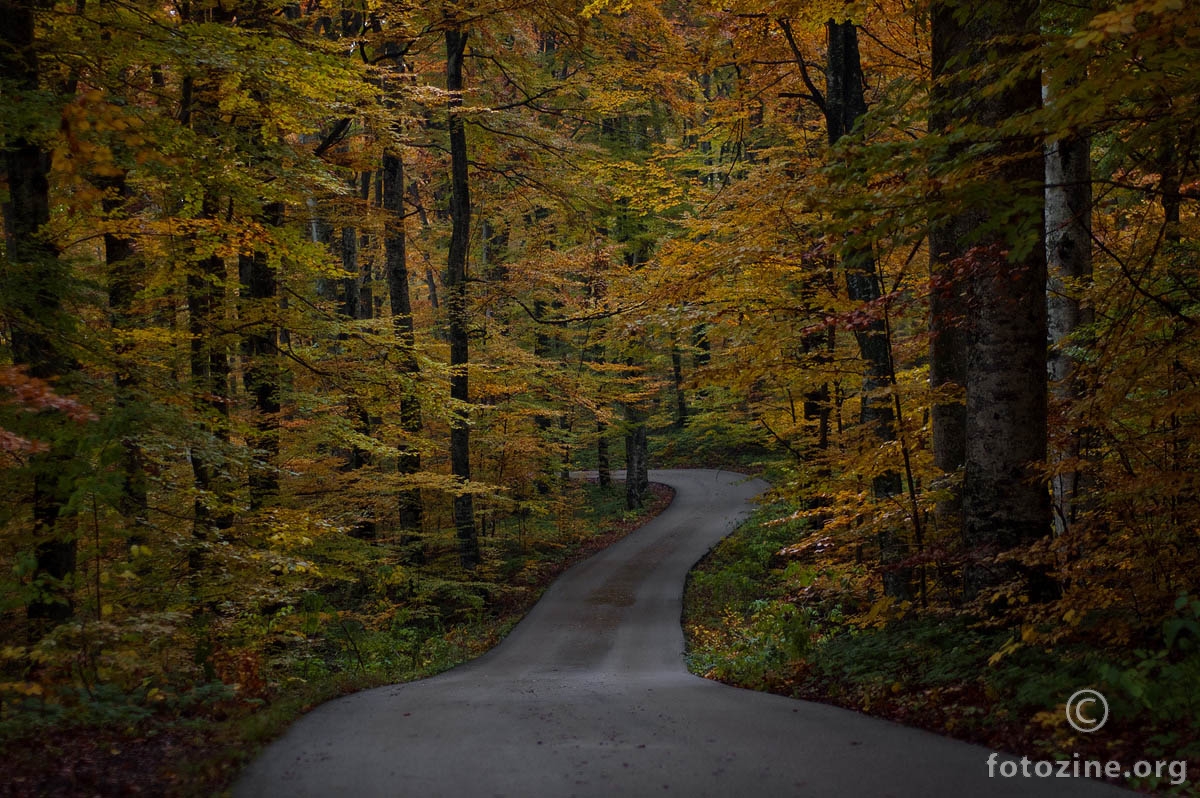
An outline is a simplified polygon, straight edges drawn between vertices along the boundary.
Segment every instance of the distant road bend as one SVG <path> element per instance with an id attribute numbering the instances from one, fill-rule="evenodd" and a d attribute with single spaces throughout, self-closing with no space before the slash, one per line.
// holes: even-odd
<path id="1" fill-rule="evenodd" d="M 1091 796 L 1129 794 L 1107 785 L 1080 779 L 988 778 L 988 750 L 832 707 L 729 687 L 691 675 L 685 669 L 680 621 L 683 584 L 690 566 L 750 512 L 752 499 L 767 485 L 726 471 L 664 469 L 649 476 L 676 489 L 673 505 L 644 527 L 564 574 L 501 645 L 474 661 L 427 680 L 366 691 L 324 704 L 305 716 L 249 766 L 235 787 L 234 796 L 375 796 L 555 798 L 562 796 L 917 796 Z"/>

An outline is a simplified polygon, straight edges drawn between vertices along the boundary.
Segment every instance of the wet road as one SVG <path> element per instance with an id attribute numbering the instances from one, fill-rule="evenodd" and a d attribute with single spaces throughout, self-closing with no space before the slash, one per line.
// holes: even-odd
<path id="1" fill-rule="evenodd" d="M 1129 795 L 1105 785 L 1077 779 L 988 778 L 988 750 L 828 706 L 728 687 L 690 675 L 684 666 L 680 619 L 683 584 L 690 566 L 749 513 L 765 483 L 720 470 L 651 471 L 651 479 L 676 489 L 673 505 L 644 527 L 564 574 L 502 644 L 475 661 L 424 681 L 366 691 L 322 705 L 299 721 L 248 768 L 235 787 L 234 796 L 418 796 L 542 798 L 556 796 L 1016 796 Z"/>

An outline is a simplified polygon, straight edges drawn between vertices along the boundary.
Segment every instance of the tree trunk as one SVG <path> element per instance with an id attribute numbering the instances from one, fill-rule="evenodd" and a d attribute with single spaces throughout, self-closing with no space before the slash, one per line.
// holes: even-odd
<path id="1" fill-rule="evenodd" d="M 606 425 L 598 420 L 597 425 L 598 437 L 597 442 L 597 464 L 599 485 L 606 488 L 612 486 L 611 463 L 608 438 L 606 434 Z"/>
<path id="2" fill-rule="evenodd" d="M 408 475 L 420 472 L 421 458 L 416 444 L 423 427 L 421 407 L 412 386 L 419 378 L 419 367 L 415 352 L 415 331 L 410 294 L 404 216 L 404 173 L 403 162 L 398 152 L 386 152 L 383 157 L 383 203 L 387 216 L 385 239 L 386 274 L 393 330 L 397 343 L 398 363 L 404 384 L 401 395 L 401 428 L 407 439 L 401 444 L 397 466 L 399 473 Z M 400 529 L 408 533 L 420 533 L 422 524 L 422 503 L 419 489 L 400 491 L 399 500 Z"/>
<path id="3" fill-rule="evenodd" d="M 966 384 L 967 343 L 965 326 L 968 315 L 965 283 L 955 275 L 956 264 L 969 250 L 971 234 L 985 222 L 983 211 L 967 208 L 950 213 L 935 213 L 929 232 L 930 269 L 932 286 L 930 298 L 930 384 L 935 394 L 931 415 L 933 461 L 945 479 L 951 480 L 965 462 L 966 411 L 962 393 Z M 954 74 L 968 63 L 975 65 L 985 52 L 982 48 L 975 52 L 978 42 L 955 18 L 956 2 L 935 2 L 931 8 L 931 74 L 929 130 L 934 133 L 947 132 L 958 118 L 954 105 L 969 89 L 962 81 L 951 81 Z M 956 488 L 937 504 L 935 515 L 940 526 L 950 527 L 961 522 L 961 492 Z M 958 156 L 958 148 L 944 153 L 945 162 Z"/>
<path id="4" fill-rule="evenodd" d="M 625 436 L 626 466 L 626 506 L 630 511 L 641 507 L 644 499 L 642 475 L 646 473 L 644 458 L 646 447 L 646 434 L 644 414 L 637 409 L 626 406 L 626 421 L 629 426 Z"/>
<path id="5" fill-rule="evenodd" d="M 372 318 L 373 304 L 367 292 L 363 274 L 365 259 L 360 258 L 360 237 L 358 229 L 350 224 L 342 228 L 339 247 L 343 270 L 348 275 L 342 278 L 342 314 L 351 320 L 368 320 Z M 363 507 L 360 512 L 350 532 L 351 536 L 365 540 L 375 540 L 378 531 L 375 513 L 372 507 Z M 361 397 L 352 395 L 348 410 L 353 416 L 353 427 L 356 432 L 369 437 L 374 426 L 369 412 Z M 352 472 L 368 465 L 371 461 L 371 456 L 367 451 L 353 444 L 348 451 L 342 451 L 346 458 L 342 471 Z M 369 183 L 360 182 L 360 177 L 351 181 L 351 185 L 363 199 Z M 339 333 L 339 340 L 349 339 L 349 333 Z"/>
<path id="6" fill-rule="evenodd" d="M 829 46 L 826 84 L 825 113 L 829 143 L 833 145 L 853 130 L 856 121 L 867 113 L 856 27 L 852 21 L 837 23 L 831 20 L 827 24 Z M 860 419 L 861 424 L 872 427 L 875 438 L 882 444 L 896 439 L 895 417 L 891 400 L 876 395 L 891 387 L 892 372 L 890 343 L 885 319 L 873 313 L 866 327 L 856 327 L 853 333 L 864 364 Z M 912 568 L 897 567 L 908 556 L 908 545 L 897 529 L 887 529 L 878 533 L 885 594 L 905 600 L 911 597 Z M 878 301 L 882 293 L 873 254 L 868 251 L 847 251 L 841 260 L 850 301 L 866 304 Z M 901 493 L 901 476 L 898 470 L 891 469 L 874 477 L 872 484 L 873 495 L 879 501 Z"/>
<path id="7" fill-rule="evenodd" d="M 962 498 L 963 539 L 970 558 L 964 570 L 964 589 L 968 598 L 1013 576 L 1016 569 L 983 559 L 1044 536 L 1050 528 L 1049 495 L 1040 477 L 1046 454 L 1047 411 L 1046 314 L 1046 261 L 1043 211 L 1045 166 L 1041 143 L 1031 138 L 1010 138 L 996 145 L 1000 174 L 987 178 L 1014 192 L 992 207 L 975 207 L 975 218 L 991 222 L 991 214 L 1009 212 L 1014 204 L 1026 211 L 1008 230 L 973 236 L 977 245 L 966 280 L 972 323 L 966 345 L 965 469 Z M 934 39 L 940 67 L 964 70 L 983 57 L 1019 55 L 1022 38 L 1037 33 L 1037 0 L 1023 0 L 1013 3 L 991 3 L 982 8 L 958 9 L 939 3 L 934 10 Z M 973 89 L 966 101 L 968 121 L 992 131 L 1013 117 L 1038 110 L 1041 102 L 1040 76 L 1018 78 L 989 94 Z M 1036 599 L 1046 586 L 1044 576 L 1027 572 L 1029 594 Z M 1010 247 L 1018 256 L 1004 256 Z M 957 229 L 963 217 L 951 223 Z"/>
<path id="8" fill-rule="evenodd" d="M 50 157 L 40 146 L 20 135 L 8 140 L 4 158 L 8 197 L 3 209 L 9 271 L 6 277 L 12 312 L 9 333 L 13 364 L 24 366 L 30 376 L 50 380 L 74 371 L 74 364 L 50 333 L 61 327 L 61 295 L 67 272 L 56 247 L 42 233 L 50 217 L 49 181 Z M 33 530 L 36 542 L 36 578 L 49 577 L 53 585 L 28 605 L 28 618 L 58 622 L 70 617 L 73 610 L 69 580 L 76 567 L 76 543 L 72 536 L 59 534 L 59 514 L 69 498 L 63 471 L 70 456 L 68 443 L 59 442 L 48 452 L 31 457 Z M 43 7 L 31 0 L 0 0 L 0 75 L 13 95 L 39 91 L 40 69 L 36 51 L 35 12 Z M 19 101 L 10 95 L 4 101 L 9 104 Z"/>
<path id="9" fill-rule="evenodd" d="M 347 225 L 341 231 L 340 251 L 343 271 L 348 275 L 341 278 L 342 282 L 342 314 L 348 319 L 359 319 L 361 310 L 360 303 L 360 290 L 358 233 L 356 227 Z"/>
<path id="10" fill-rule="evenodd" d="M 224 310 L 225 262 L 220 256 L 212 255 L 201 259 L 187 279 L 192 386 L 197 409 L 203 418 L 203 425 L 211 432 L 212 440 L 193 447 L 189 457 L 198 492 L 194 504 L 194 535 L 198 543 L 189 556 L 190 567 L 195 571 L 202 568 L 206 548 L 216 535 L 232 526 L 231 493 L 231 477 L 223 449 L 229 444 L 229 365 L 223 334 Z M 207 217 L 215 213 L 215 199 L 208 197 L 205 202 Z"/>
<path id="11" fill-rule="evenodd" d="M 467 286 L 467 258 L 471 213 L 466 136 L 463 120 L 458 112 L 462 106 L 463 74 L 462 70 L 467 34 L 456 26 L 445 31 L 447 88 L 450 93 L 448 123 L 451 160 L 451 187 L 450 208 L 452 228 L 447 261 L 446 300 L 449 324 L 450 364 L 450 393 L 454 406 L 451 419 L 450 448 L 452 474 L 464 484 L 470 480 L 470 431 L 468 413 L 469 392 L 468 371 L 469 314 Z M 454 516 L 462 566 L 471 569 L 479 563 L 479 548 L 471 493 L 462 493 L 454 498 Z"/>
<path id="12" fill-rule="evenodd" d="M 673 339 L 671 353 L 673 383 L 676 402 L 676 410 L 675 427 L 680 430 L 685 426 L 688 413 L 685 394 L 683 388 L 682 365 L 682 353 Z"/>
<path id="13" fill-rule="evenodd" d="M 1090 310 L 1082 307 L 1079 298 L 1079 284 L 1090 279 L 1092 272 L 1091 245 L 1091 184 L 1090 141 L 1085 137 L 1069 137 L 1046 146 L 1046 245 L 1048 278 L 1047 297 L 1047 317 L 1049 341 L 1048 374 L 1056 398 L 1066 406 L 1081 397 L 1081 387 L 1074 378 L 1075 361 L 1064 349 L 1064 343 L 1079 326 L 1091 324 Z M 1075 519 L 1080 473 L 1073 467 L 1055 475 L 1051 483 L 1053 494 L 1053 517 L 1056 534 L 1066 533 Z M 1057 461 L 1076 460 L 1082 452 L 1082 433 L 1074 430 L 1051 456 Z"/>
<path id="14" fill-rule="evenodd" d="M 131 546 L 148 543 L 148 491 L 143 452 L 137 438 L 136 422 L 131 416 L 136 409 L 139 381 L 134 372 L 136 365 L 131 355 L 132 345 L 120 339 L 120 335 L 138 327 L 138 317 L 133 307 L 138 288 L 144 281 L 144 265 L 138 255 L 132 239 L 109 231 L 104 234 L 105 259 L 108 273 L 108 300 L 110 323 L 118 338 L 114 345 L 115 369 L 115 408 L 120 417 L 119 424 L 122 452 L 120 467 L 120 494 L 117 501 L 117 510 L 128 525 L 127 541 Z M 107 193 L 101 205 L 106 217 L 111 220 L 121 213 L 130 196 L 125 173 L 116 176 L 98 179 L 95 183 Z"/>
<path id="15" fill-rule="evenodd" d="M 230 369 L 225 331 L 227 273 L 224 259 L 219 255 L 199 253 L 187 276 L 187 293 L 192 400 L 200 420 L 198 426 L 210 434 L 210 439 L 192 447 L 189 456 L 197 491 L 193 506 L 193 545 L 188 554 L 189 568 L 196 574 L 204 568 L 208 550 L 234 522 L 233 501 L 234 482 L 227 456 L 230 442 Z M 182 79 L 179 119 L 181 125 L 193 127 L 201 137 L 215 136 L 215 126 L 221 124 L 216 109 L 192 76 Z M 209 21 L 222 25 L 232 19 L 233 11 L 218 5 L 210 9 L 200 9 L 184 4 L 184 21 Z M 201 199 L 200 218 L 211 220 L 219 217 L 222 199 L 209 189 Z"/>
<path id="16" fill-rule="evenodd" d="M 278 361 L 278 325 L 273 319 L 277 294 L 277 277 L 266 252 L 259 251 L 239 257 L 243 328 L 248 330 L 243 336 L 244 381 L 256 412 L 253 431 L 248 440 L 252 453 L 248 478 L 250 511 L 259 510 L 276 497 L 279 489 L 277 462 L 279 450 L 280 368 Z M 263 220 L 267 226 L 277 228 L 282 225 L 284 208 L 281 203 L 270 203 L 263 210 Z"/>

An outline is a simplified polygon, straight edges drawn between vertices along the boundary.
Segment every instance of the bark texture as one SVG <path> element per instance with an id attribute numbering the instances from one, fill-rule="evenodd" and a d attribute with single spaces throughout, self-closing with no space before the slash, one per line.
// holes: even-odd
<path id="1" fill-rule="evenodd" d="M 422 411 L 417 397 L 411 387 L 420 376 L 415 351 L 415 332 L 410 293 L 404 218 L 404 167 L 400 153 L 388 152 L 383 156 L 383 206 L 388 213 L 385 240 L 385 269 L 390 301 L 392 325 L 397 345 L 398 364 L 404 386 L 401 397 L 401 427 L 406 439 L 401 444 L 397 467 L 400 474 L 413 474 L 421 469 L 421 458 L 416 443 L 422 429 Z M 400 527 L 403 531 L 419 532 L 422 524 L 422 503 L 419 489 L 401 491 L 398 498 Z"/>
<path id="2" fill-rule="evenodd" d="M 1000 189 L 1000 202 L 976 208 L 981 221 L 1020 209 L 1004 230 L 994 224 L 995 233 L 962 229 L 972 218 L 954 218 L 950 226 L 964 236 L 951 243 L 958 248 L 973 242 L 978 247 L 968 259 L 967 285 L 971 322 L 966 344 L 966 398 L 964 428 L 963 539 L 970 558 L 964 570 L 964 591 L 968 598 L 1011 577 L 1015 568 L 990 561 L 988 557 L 1044 536 L 1050 528 L 1049 495 L 1040 475 L 1046 456 L 1047 396 L 1044 205 L 1044 154 L 1039 140 L 1010 136 L 995 145 L 996 172 L 985 177 Z M 1026 0 L 973 6 L 940 4 L 935 8 L 935 43 L 942 37 L 939 64 L 958 71 L 981 57 L 1004 58 L 1020 53 L 1021 39 L 1037 33 L 1038 2 Z M 967 119 L 984 130 L 994 130 L 1010 118 L 1039 109 L 1041 101 L 1040 76 L 1015 76 L 1002 88 L 973 93 L 966 99 Z M 1027 574 L 1032 595 L 1041 591 L 1039 575 Z"/>
<path id="3" fill-rule="evenodd" d="M 118 511 L 130 526 L 127 538 L 130 546 L 148 543 L 148 482 L 144 464 L 145 458 L 137 436 L 136 420 L 130 418 L 136 409 L 141 382 L 136 375 L 137 366 L 132 357 L 132 346 L 121 339 L 120 334 L 137 328 L 140 323 L 134 305 L 138 291 L 144 280 L 144 264 L 138 253 L 133 239 L 110 231 L 104 234 L 105 259 L 109 276 L 108 301 L 110 324 L 118 335 L 114 347 L 115 369 L 115 410 L 119 417 L 118 431 L 122 453 L 120 468 L 121 489 L 117 504 Z M 106 192 L 102 207 L 106 217 L 112 220 L 120 217 L 130 196 L 125 173 L 96 180 L 97 185 Z"/>
<path id="4" fill-rule="evenodd" d="M 930 269 L 933 286 L 930 298 L 930 385 L 939 395 L 932 406 L 931 417 L 934 464 L 946 476 L 955 474 L 965 463 L 966 411 L 962 393 L 966 385 L 967 333 L 965 328 L 968 312 L 965 283 L 956 274 L 956 269 L 969 248 L 973 232 L 982 226 L 987 217 L 982 209 L 958 207 L 953 214 L 935 211 L 929 234 Z M 931 76 L 929 129 L 932 134 L 944 134 L 956 123 L 957 115 L 954 106 L 975 89 L 964 80 L 955 79 L 956 73 L 978 64 L 986 53 L 980 43 L 987 33 L 956 18 L 960 2 L 933 2 L 931 9 Z M 961 510 L 961 496 L 956 492 L 938 504 L 936 518 L 944 525 L 958 523 Z M 934 171 L 943 162 L 954 160 L 962 147 L 948 147 L 934 156 Z M 930 198 L 936 203 L 944 198 L 936 195 Z"/>
<path id="5" fill-rule="evenodd" d="M 450 448 L 452 473 L 465 484 L 470 480 L 470 430 L 467 406 L 469 399 L 468 365 L 469 361 L 469 318 L 467 280 L 467 257 L 471 212 L 466 135 L 463 120 L 458 112 L 462 105 L 463 65 L 467 34 L 456 26 L 445 31 L 447 88 L 450 93 L 448 123 L 451 158 L 451 185 L 450 208 L 452 227 L 447 263 L 446 298 L 450 352 L 450 394 L 455 406 L 451 422 Z M 471 493 L 463 493 L 454 499 L 454 516 L 462 566 L 472 568 L 479 563 L 479 548 Z"/>
<path id="6" fill-rule="evenodd" d="M 1080 387 L 1074 378 L 1075 362 L 1065 347 L 1068 338 L 1082 325 L 1091 324 L 1091 313 L 1079 302 L 1079 290 L 1092 274 L 1091 241 L 1091 209 L 1092 205 L 1090 143 L 1086 137 L 1071 137 L 1049 144 L 1046 149 L 1046 245 L 1048 274 L 1047 297 L 1047 316 L 1049 343 L 1048 374 L 1055 397 L 1064 404 L 1080 397 Z M 1075 518 L 1080 475 L 1076 468 L 1061 468 L 1052 480 L 1054 528 L 1058 535 L 1068 531 Z M 1058 462 L 1078 459 L 1082 449 L 1081 435 L 1077 432 L 1064 439 L 1052 456 Z"/>

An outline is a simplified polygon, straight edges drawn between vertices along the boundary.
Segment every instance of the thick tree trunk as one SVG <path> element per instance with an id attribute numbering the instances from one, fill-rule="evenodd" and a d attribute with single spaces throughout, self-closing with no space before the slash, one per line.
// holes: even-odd
<path id="1" fill-rule="evenodd" d="M 393 330 L 397 344 L 398 363 L 405 385 L 401 395 L 401 428 L 407 439 L 401 444 L 397 467 L 400 474 L 414 474 L 421 469 L 421 458 L 416 443 L 422 431 L 422 411 L 416 395 L 411 386 L 419 377 L 419 367 L 415 352 L 415 332 L 409 284 L 404 216 L 404 173 L 403 162 L 399 153 L 388 152 L 383 155 L 383 209 L 388 212 L 385 237 L 385 266 Z M 422 524 L 422 507 L 420 490 L 402 490 L 398 498 L 401 531 L 419 534 Z"/>
<path id="2" fill-rule="evenodd" d="M 930 384 L 936 395 L 931 411 L 931 420 L 934 464 L 946 478 L 951 478 L 964 466 L 966 414 L 963 392 L 966 384 L 967 334 L 965 327 L 968 316 L 965 282 L 956 276 L 956 264 L 970 248 L 971 234 L 985 222 L 982 210 L 967 208 L 952 213 L 935 213 L 929 233 L 930 271 L 933 285 L 930 298 Z M 953 106 L 968 90 L 964 82 L 951 80 L 954 74 L 968 63 L 977 63 L 985 52 L 965 26 L 955 19 L 957 2 L 935 2 L 931 8 L 931 48 L 930 132 L 945 133 L 956 123 L 957 113 Z M 954 489 L 936 507 L 937 522 L 946 528 L 961 522 L 961 493 Z M 959 153 L 953 149 L 943 155 L 944 160 L 951 160 Z"/>
<path id="3" fill-rule="evenodd" d="M 856 25 L 852 22 L 837 23 L 831 20 L 827 23 L 828 51 L 825 109 L 828 138 L 831 146 L 853 130 L 856 121 L 867 113 Z M 891 399 L 876 395 L 891 387 L 892 368 L 889 336 L 885 319 L 873 315 L 866 327 L 855 327 L 854 334 L 864 366 L 861 402 L 860 423 L 873 428 L 875 438 L 882 444 L 895 440 L 895 416 Z M 905 600 L 911 597 L 912 569 L 897 566 L 908 556 L 908 546 L 898 530 L 890 529 L 878 533 L 885 594 Z M 873 255 L 870 251 L 846 252 L 842 261 L 848 296 L 852 301 L 866 304 L 880 300 L 882 292 Z M 901 477 L 899 470 L 889 470 L 873 478 L 872 487 L 875 499 L 885 499 L 901 493 Z"/>
<path id="4" fill-rule="evenodd" d="M 239 258 L 243 327 L 252 322 L 242 340 L 245 386 L 256 412 L 255 429 L 248 442 L 253 452 L 248 476 L 250 509 L 254 511 L 262 508 L 277 496 L 279 488 L 278 472 L 280 392 L 280 367 L 278 361 L 278 325 L 273 319 L 277 294 L 277 277 L 266 252 L 259 251 Z M 270 203 L 263 209 L 264 224 L 277 228 L 283 224 L 283 206 L 279 203 Z"/>
<path id="5" fill-rule="evenodd" d="M 463 63 L 467 34 L 455 26 L 445 31 L 447 88 L 450 93 L 448 123 L 451 159 L 451 189 L 450 206 L 452 230 L 447 261 L 446 298 L 450 345 L 450 393 L 454 407 L 451 422 L 450 452 L 452 474 L 464 483 L 470 480 L 470 431 L 467 404 L 469 400 L 468 364 L 469 360 L 469 316 L 467 282 L 467 257 L 471 215 L 466 137 L 464 123 L 458 112 L 462 105 Z M 462 566 L 473 569 L 479 563 L 479 548 L 471 493 L 464 493 L 454 498 L 454 516 Z"/>
<path id="6" fill-rule="evenodd" d="M 193 571 L 202 569 L 207 546 L 222 531 L 230 528 L 234 522 L 231 508 L 232 480 L 222 450 L 229 442 L 230 401 L 229 396 L 229 363 L 223 334 L 224 310 L 225 262 L 221 257 L 213 255 L 201 259 L 187 279 L 192 386 L 197 409 L 204 418 L 204 425 L 211 432 L 212 440 L 193 447 L 189 457 L 198 492 L 194 505 L 194 535 L 198 543 L 189 556 L 189 564 Z M 206 200 L 206 216 L 215 213 L 215 199 Z"/>
<path id="7" fill-rule="evenodd" d="M 1079 299 L 1080 284 L 1090 279 L 1092 271 L 1091 246 L 1091 182 L 1090 141 L 1085 137 L 1071 137 L 1049 144 L 1046 149 L 1046 242 L 1048 281 L 1047 294 L 1047 320 L 1050 345 L 1048 371 L 1052 389 L 1060 402 L 1068 404 L 1081 397 L 1080 387 L 1074 377 L 1075 361 L 1064 348 L 1064 342 L 1082 325 L 1091 324 L 1091 311 L 1082 306 Z M 1075 468 L 1068 468 L 1052 478 L 1054 527 L 1057 534 L 1067 533 L 1076 516 L 1076 502 L 1081 474 Z M 1079 459 L 1082 448 L 1081 432 L 1075 431 L 1066 438 L 1052 455 L 1056 462 Z"/>
<path id="8" fill-rule="evenodd" d="M 138 400 L 139 381 L 135 373 L 136 366 L 131 356 L 132 345 L 118 338 L 114 346 L 115 366 L 115 405 L 119 418 L 122 453 L 120 468 L 121 489 L 117 504 L 118 511 L 128 526 L 127 541 L 131 546 L 148 543 L 148 489 L 143 452 L 137 438 L 136 423 L 131 417 Z M 109 315 L 112 328 L 119 336 L 138 327 L 138 316 L 133 307 L 138 288 L 144 283 L 144 267 L 131 238 L 110 232 L 104 234 L 105 257 L 109 279 L 108 290 Z M 107 192 L 101 206 L 107 218 L 112 219 L 122 211 L 130 196 L 125 173 L 97 180 L 97 185 Z"/>
<path id="9" fill-rule="evenodd" d="M 1011 138 L 997 145 L 998 183 L 1013 192 L 1000 206 L 978 210 L 986 218 L 1017 205 L 1026 212 L 1010 229 L 982 236 L 973 230 L 977 249 L 967 278 L 972 323 L 967 341 L 965 428 L 965 468 L 962 501 L 964 543 L 971 558 L 964 569 L 964 588 L 968 597 L 1011 577 L 1016 569 L 983 559 L 1046 535 L 1050 528 L 1049 494 L 1040 478 L 1046 455 L 1047 423 L 1046 304 L 1046 265 L 1043 210 L 1044 157 L 1040 143 L 1032 138 Z M 1021 38 L 1037 33 L 1037 0 L 956 8 L 938 3 L 934 13 L 934 41 L 940 48 L 939 65 L 961 71 L 989 53 L 1003 58 L 1020 53 Z M 1040 79 L 1037 75 L 1017 79 L 990 94 L 972 90 L 967 101 L 967 120 L 991 131 L 1015 116 L 1038 110 L 1041 102 Z M 1038 599 L 1047 589 L 1045 577 L 1029 572 L 1029 593 Z M 1004 256 L 1011 249 L 1021 257 Z"/>
<path id="10" fill-rule="evenodd" d="M 644 422 L 638 429 L 636 444 L 638 449 L 636 474 L 639 494 L 644 498 L 648 491 L 649 485 L 648 473 L 649 469 L 648 444 L 648 431 Z"/>
<path id="11" fill-rule="evenodd" d="M 361 261 L 361 277 L 359 317 L 365 319 L 378 318 L 382 312 L 382 297 L 376 297 L 375 287 L 379 276 L 375 256 L 377 248 L 369 227 L 365 226 L 361 231 L 359 245 Z M 382 208 L 382 170 L 369 170 L 362 175 L 361 197 L 364 201 L 364 206 L 373 204 L 376 208 Z M 373 190 L 374 199 L 370 198 Z"/>
<path id="12" fill-rule="evenodd" d="M 13 363 L 27 368 L 28 375 L 49 380 L 72 372 L 75 366 L 50 333 L 60 326 L 62 284 L 66 271 L 56 247 L 41 234 L 50 217 L 49 178 L 50 155 L 35 143 L 19 136 L 8 140 L 3 162 L 7 180 L 8 200 L 3 209 L 11 304 L 10 341 Z M 60 442 L 49 452 L 31 457 L 32 513 L 36 550 L 36 578 L 48 577 L 56 584 L 28 605 L 28 618 L 58 622 L 70 617 L 73 610 L 69 580 L 76 567 L 76 544 L 73 537 L 59 533 L 59 515 L 68 498 L 63 470 L 71 455 Z M 36 51 L 35 12 L 43 6 L 30 0 L 0 0 L 0 76 L 15 94 L 39 90 L 40 69 Z M 15 103 L 14 97 L 6 97 L 5 103 Z"/>

